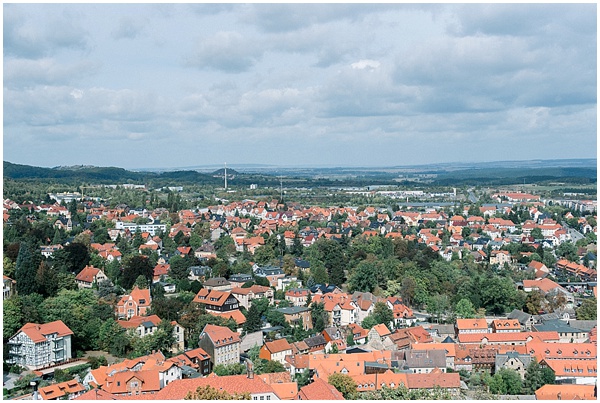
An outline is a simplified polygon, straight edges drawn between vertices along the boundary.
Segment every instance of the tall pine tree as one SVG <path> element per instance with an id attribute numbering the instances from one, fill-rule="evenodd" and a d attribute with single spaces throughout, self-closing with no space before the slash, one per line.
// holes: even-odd
<path id="1" fill-rule="evenodd" d="M 41 259 L 36 258 L 33 249 L 29 243 L 23 242 L 20 247 L 16 262 L 15 271 L 15 276 L 17 293 L 22 296 L 37 292 L 36 275 Z"/>

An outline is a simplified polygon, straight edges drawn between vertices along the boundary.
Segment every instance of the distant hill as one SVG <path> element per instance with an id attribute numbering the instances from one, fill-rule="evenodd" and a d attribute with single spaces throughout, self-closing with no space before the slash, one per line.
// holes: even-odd
<path id="1" fill-rule="evenodd" d="M 125 183 L 168 182 L 172 183 L 173 181 L 212 184 L 220 183 L 210 175 L 200 173 L 193 171 L 178 171 L 158 173 L 152 172 L 135 172 L 115 167 L 90 167 L 86 166 L 46 168 L 11 163 L 4 160 L 3 164 L 4 174 L 4 178 L 13 179 L 29 180 L 44 179 L 52 179 L 61 182 L 83 182 L 92 181 L 100 183 Z"/>
<path id="2" fill-rule="evenodd" d="M 504 185 L 555 181 L 584 184 L 595 184 L 597 180 L 597 167 L 595 159 L 580 159 L 582 160 L 513 161 L 482 163 L 457 163 L 433 164 L 408 167 L 386 167 L 367 168 L 363 167 L 329 168 L 287 168 L 283 169 L 240 172 L 231 168 L 226 169 L 228 176 L 238 185 L 279 186 L 280 177 L 284 178 L 284 186 L 323 187 L 386 185 L 414 185 L 414 183 L 399 181 L 400 178 L 425 174 L 430 176 L 426 181 L 430 186 L 491 185 Z M 143 171 L 130 171 L 122 168 L 112 167 L 78 166 L 46 168 L 17 164 L 4 161 L 4 178 L 9 179 L 33 181 L 40 180 L 77 184 L 88 182 L 113 184 L 118 183 L 131 183 L 146 184 L 150 186 L 166 186 L 174 183 L 221 186 L 225 168 L 214 171 L 199 172 L 195 170 Z"/>
<path id="3" fill-rule="evenodd" d="M 225 172 L 225 168 L 220 168 L 222 169 L 217 170 L 212 173 L 213 176 L 223 176 Z M 239 172 L 231 168 L 227 168 L 227 174 L 228 176 L 235 175 L 239 175 Z"/>

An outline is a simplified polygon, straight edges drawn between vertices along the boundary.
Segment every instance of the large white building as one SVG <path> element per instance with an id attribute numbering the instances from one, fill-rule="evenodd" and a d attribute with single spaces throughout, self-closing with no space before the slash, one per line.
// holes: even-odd
<path id="1" fill-rule="evenodd" d="M 15 364 L 34 370 L 67 361 L 72 358 L 71 351 L 71 336 L 74 333 L 60 320 L 44 324 L 26 323 L 16 334 L 10 338 L 8 343 L 9 351 L 9 357 L 6 363 Z"/>
<path id="2" fill-rule="evenodd" d="M 115 225 L 115 229 L 120 230 L 129 230 L 133 234 L 138 231 L 142 232 L 146 232 L 153 236 L 155 236 L 158 231 L 166 232 L 166 224 L 146 224 L 126 223 L 121 221 L 117 221 Z"/>

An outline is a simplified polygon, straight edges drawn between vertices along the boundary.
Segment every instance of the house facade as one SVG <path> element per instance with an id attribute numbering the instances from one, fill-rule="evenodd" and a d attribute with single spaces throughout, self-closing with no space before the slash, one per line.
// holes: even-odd
<path id="1" fill-rule="evenodd" d="M 73 333 L 61 320 L 43 324 L 27 323 L 13 336 L 9 339 L 8 346 L 8 356 L 7 363 L 12 364 L 16 364 L 33 370 L 68 361 L 72 358 L 71 349 L 71 337 Z"/>
<path id="2" fill-rule="evenodd" d="M 225 327 L 215 325 L 207 324 L 204 328 L 200 335 L 199 347 L 205 351 L 210 355 L 212 365 L 239 363 L 240 357 L 240 348 L 241 340 L 238 334 Z"/>

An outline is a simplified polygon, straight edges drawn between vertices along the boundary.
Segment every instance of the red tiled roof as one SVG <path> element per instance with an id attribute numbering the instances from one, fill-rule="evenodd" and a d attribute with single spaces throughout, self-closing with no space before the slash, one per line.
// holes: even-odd
<path id="1" fill-rule="evenodd" d="M 299 397 L 303 400 L 345 400 L 343 396 L 337 389 L 320 378 L 316 378 L 313 382 L 301 388 L 299 392 Z"/>
<path id="2" fill-rule="evenodd" d="M 594 395 L 595 385 L 571 385 L 567 384 L 555 385 L 547 384 L 535 391 L 536 400 L 597 400 Z"/>
<path id="3" fill-rule="evenodd" d="M 271 354 L 281 352 L 288 350 L 292 350 L 292 348 L 288 341 L 284 338 L 270 342 L 266 342 L 264 346 Z"/>
<path id="4" fill-rule="evenodd" d="M 462 330 L 484 329 L 488 329 L 487 323 L 485 319 L 481 318 L 482 319 L 457 319 L 456 321 L 456 325 L 457 329 Z"/>
<path id="5" fill-rule="evenodd" d="M 157 400 L 183 400 L 189 392 L 193 392 L 199 387 L 207 386 L 208 385 L 216 389 L 225 391 L 230 394 L 249 392 L 251 394 L 259 394 L 274 393 L 273 388 L 258 377 L 250 379 L 245 375 L 236 375 L 219 377 L 211 375 L 205 378 L 199 378 L 176 380 L 171 382 L 153 397 Z"/>
<path id="6" fill-rule="evenodd" d="M 118 372 L 107 378 L 107 384 L 102 388 L 110 393 L 117 394 L 126 394 L 129 390 L 129 383 L 134 379 L 141 383 L 140 391 L 143 393 L 147 393 L 156 392 L 160 390 L 159 370 L 143 370 L 141 371 L 128 371 Z"/>
<path id="7" fill-rule="evenodd" d="M 39 388 L 39 393 L 43 400 L 54 400 L 69 394 L 77 393 L 85 391 L 85 388 L 79 383 L 75 380 L 68 381 Z"/>
<path id="8" fill-rule="evenodd" d="M 241 342 L 239 335 L 226 327 L 208 324 L 203 328 L 203 333 L 206 333 L 215 345 L 219 345 L 220 346 L 234 343 Z"/>
<path id="9" fill-rule="evenodd" d="M 76 281 L 80 281 L 88 283 L 93 283 L 96 275 L 100 272 L 100 269 L 96 268 L 92 266 L 85 266 L 83 270 L 77 275 L 75 279 Z"/>
<path id="10" fill-rule="evenodd" d="M 75 400 L 118 400 L 121 398 L 113 394 L 97 388 L 94 388 L 83 394 L 74 399 Z"/>
<path id="11" fill-rule="evenodd" d="M 50 335 L 54 333 L 57 333 L 59 337 L 69 335 L 73 335 L 73 332 L 60 320 L 51 322 L 45 324 L 41 324 L 29 323 L 25 324 L 19 331 L 23 331 L 34 343 L 44 342 L 47 340 L 45 335 Z"/>

